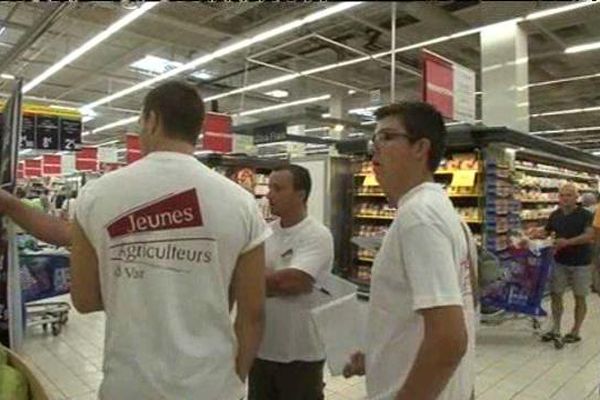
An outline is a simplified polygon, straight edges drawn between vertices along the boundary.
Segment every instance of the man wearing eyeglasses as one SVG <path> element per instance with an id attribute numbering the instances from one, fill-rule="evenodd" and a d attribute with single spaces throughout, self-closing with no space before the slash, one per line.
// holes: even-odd
<path id="1" fill-rule="evenodd" d="M 373 163 L 376 176 L 390 203 L 397 206 L 397 213 L 373 266 L 366 355 L 359 353 L 354 354 L 344 372 L 347 377 L 366 373 L 368 398 L 375 400 L 464 400 L 471 397 L 474 384 L 474 306 L 472 281 L 473 255 L 469 250 L 471 238 L 442 187 L 434 183 L 433 176 L 445 151 L 446 131 L 442 116 L 430 105 L 423 103 L 401 103 L 383 107 L 376 112 L 377 124 L 376 133 L 373 139 L 374 151 Z"/>

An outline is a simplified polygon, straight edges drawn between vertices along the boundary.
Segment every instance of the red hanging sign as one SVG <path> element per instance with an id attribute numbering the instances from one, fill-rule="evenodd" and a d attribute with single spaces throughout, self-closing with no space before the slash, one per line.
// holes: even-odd
<path id="1" fill-rule="evenodd" d="M 428 103 L 434 106 L 444 117 L 452 119 L 454 115 L 453 102 L 454 69 L 452 64 L 427 52 L 424 53 L 423 78 L 423 100 Z"/>
<path id="2" fill-rule="evenodd" d="M 84 147 L 76 153 L 76 158 L 75 162 L 76 170 L 81 171 L 98 171 L 98 147 Z"/>
<path id="3" fill-rule="evenodd" d="M 42 175 L 42 160 L 40 159 L 27 159 L 26 161 L 25 159 L 24 170 L 24 177 L 41 177 Z"/>
<path id="4" fill-rule="evenodd" d="M 203 127 L 203 149 L 223 153 L 228 153 L 232 151 L 233 144 L 232 125 L 232 118 L 228 115 L 209 112 L 206 115 Z"/>
<path id="5" fill-rule="evenodd" d="M 139 136 L 140 135 L 127 133 L 126 138 L 126 156 L 127 164 L 130 164 L 142 158 L 141 147 Z"/>
<path id="6" fill-rule="evenodd" d="M 42 156 L 42 173 L 44 176 L 51 175 L 60 175 L 62 171 L 62 164 L 61 155 L 46 154 Z"/>
<path id="7" fill-rule="evenodd" d="M 17 179 L 23 179 L 24 177 L 24 161 L 19 161 L 17 167 Z"/>

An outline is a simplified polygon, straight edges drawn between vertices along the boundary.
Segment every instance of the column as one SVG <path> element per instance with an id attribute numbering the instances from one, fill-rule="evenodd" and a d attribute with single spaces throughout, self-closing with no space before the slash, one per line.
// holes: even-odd
<path id="1" fill-rule="evenodd" d="M 504 126 L 525 133 L 529 133 L 529 100 L 527 84 L 529 83 L 528 74 L 528 50 L 527 35 L 516 22 L 507 22 L 494 25 L 483 30 L 480 35 L 481 45 L 481 59 L 482 69 L 481 74 L 482 102 L 482 123 L 488 126 Z"/>

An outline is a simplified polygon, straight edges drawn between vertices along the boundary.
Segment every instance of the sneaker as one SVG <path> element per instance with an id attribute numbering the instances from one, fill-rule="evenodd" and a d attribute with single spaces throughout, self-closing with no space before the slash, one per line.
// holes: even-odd
<path id="1" fill-rule="evenodd" d="M 551 331 L 546 333 L 541 336 L 541 340 L 544 342 L 548 342 L 560 339 L 561 337 L 561 335 L 560 334 L 553 331 Z"/>
<path id="2" fill-rule="evenodd" d="M 564 342 L 567 343 L 574 343 L 579 342 L 582 340 L 580 336 L 578 334 L 570 333 L 566 335 L 565 335 L 563 339 Z"/>

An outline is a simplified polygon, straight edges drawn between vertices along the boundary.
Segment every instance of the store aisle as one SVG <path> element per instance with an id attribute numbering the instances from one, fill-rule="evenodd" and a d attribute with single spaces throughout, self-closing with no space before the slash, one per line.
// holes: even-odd
<path id="1" fill-rule="evenodd" d="M 560 351 L 555 351 L 551 344 L 542 344 L 532 335 L 530 325 L 524 320 L 507 321 L 498 326 L 483 326 L 478 334 L 477 379 L 477 400 L 540 400 L 545 399 L 568 400 L 599 399 L 598 386 L 600 375 L 600 297 L 593 295 L 590 302 L 590 315 L 583 332 L 584 341 L 579 344 L 571 345 Z M 102 340 L 104 325 L 103 314 L 80 315 L 72 311 L 69 322 L 59 337 L 42 333 L 40 328 L 30 331 L 25 346 L 25 351 L 40 378 L 55 400 L 93 400 L 101 378 Z M 365 398 L 364 380 L 358 378 L 350 380 L 327 377 L 326 400 L 360 400 Z M 569 316 L 563 325 L 568 328 L 573 319 Z M 568 314 L 572 313 L 572 301 L 567 301 Z"/>

